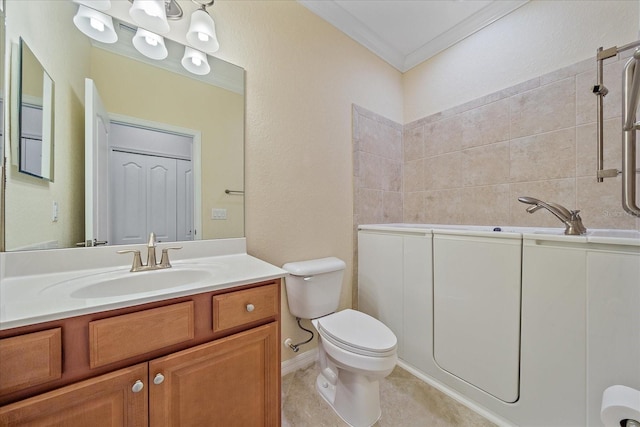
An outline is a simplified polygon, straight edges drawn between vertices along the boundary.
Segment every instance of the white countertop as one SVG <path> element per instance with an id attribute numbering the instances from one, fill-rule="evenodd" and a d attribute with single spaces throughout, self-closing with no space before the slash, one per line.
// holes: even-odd
<path id="1" fill-rule="evenodd" d="M 0 280 L 0 330 L 109 310 L 217 290 L 284 277 L 287 273 L 282 269 L 240 251 L 232 251 L 236 253 L 175 260 L 171 262 L 175 270 L 194 268 L 211 273 L 206 279 L 188 283 L 184 285 L 121 295 L 93 298 L 73 297 L 74 291 L 84 278 L 90 277 L 136 275 L 158 275 L 170 270 L 160 270 L 133 273 L 129 272 L 130 265 L 111 265 L 79 270 L 53 271 L 40 267 L 29 271 L 37 274 L 20 274 L 6 275 L 6 268 Z M 11 260 L 3 259 L 4 268 L 8 262 L 19 262 L 20 255 L 11 254 Z M 47 257 L 47 250 L 40 253 L 23 254 L 28 257 Z M 84 254 L 89 252 L 73 252 L 73 255 Z"/>

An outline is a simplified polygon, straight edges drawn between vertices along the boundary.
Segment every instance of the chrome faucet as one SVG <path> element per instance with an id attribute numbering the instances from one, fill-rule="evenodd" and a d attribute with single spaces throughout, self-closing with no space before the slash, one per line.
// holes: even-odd
<path id="1" fill-rule="evenodd" d="M 130 253 L 134 254 L 132 266 L 130 271 L 133 272 L 145 271 L 170 268 L 172 267 L 169 260 L 168 251 L 182 249 L 182 247 L 170 247 L 162 249 L 162 254 L 160 263 L 157 263 L 156 258 L 156 249 L 157 243 L 155 233 L 151 231 L 147 247 L 148 252 L 147 255 L 147 260 L 146 264 L 142 264 L 141 255 L 139 250 L 121 250 L 116 252 L 119 254 Z"/>
<path id="2" fill-rule="evenodd" d="M 569 210 L 558 204 L 551 202 L 545 202 L 532 197 L 525 197 L 527 196 L 517 198 L 520 202 L 532 205 L 525 210 L 528 212 L 533 213 L 542 208 L 546 209 L 559 219 L 566 226 L 564 233 L 566 235 L 579 235 L 586 234 L 587 230 L 583 224 L 578 210 Z"/>

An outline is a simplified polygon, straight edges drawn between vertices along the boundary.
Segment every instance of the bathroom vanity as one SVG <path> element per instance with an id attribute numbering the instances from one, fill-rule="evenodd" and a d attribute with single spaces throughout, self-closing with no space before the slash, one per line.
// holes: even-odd
<path id="1" fill-rule="evenodd" d="M 640 302 L 640 233 L 632 230 L 593 230 L 582 236 L 564 236 L 563 230 L 507 227 L 489 227 L 401 224 L 360 226 L 358 236 L 358 293 L 359 309 L 378 318 L 398 336 L 400 365 L 500 425 L 601 426 L 600 411 L 603 390 L 612 385 L 619 384 L 640 388 L 640 339 L 637 333 L 640 316 L 637 306 Z"/>
<path id="2" fill-rule="evenodd" d="M 178 282 L 184 277 L 180 271 L 211 271 L 210 277 L 188 275 L 189 279 L 175 287 L 166 286 L 159 276 L 170 271 L 129 273 L 128 266 L 112 266 L 80 271 L 56 271 L 24 277 L 12 275 L 13 264 L 29 254 L 2 253 L 3 276 L 0 285 L 2 312 L 0 336 L 0 425 L 9 426 L 34 423 L 76 425 L 123 425 L 133 426 L 202 425 L 214 426 L 247 425 L 279 426 L 280 419 L 280 281 L 284 271 L 243 253 L 244 239 L 229 239 L 235 250 L 220 249 L 226 241 L 191 242 L 182 258 L 174 262 L 173 278 Z M 149 274 L 163 289 L 137 291 L 135 281 L 128 292 L 117 292 L 120 280 L 109 282 L 114 277 L 144 277 Z M 113 287 L 115 295 L 86 295 L 100 288 L 88 278 L 97 276 L 106 279 L 99 284 Z M 208 246 L 211 256 L 189 258 Z M 114 248 L 94 248 L 108 258 Z M 56 259 L 60 250 L 50 255 Z"/>

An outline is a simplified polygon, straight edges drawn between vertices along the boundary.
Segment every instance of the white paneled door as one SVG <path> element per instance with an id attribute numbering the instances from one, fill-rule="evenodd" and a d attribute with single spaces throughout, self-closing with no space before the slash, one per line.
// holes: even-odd
<path id="1" fill-rule="evenodd" d="M 159 242 L 167 241 L 188 240 L 187 233 L 183 230 L 188 230 L 193 217 L 191 203 L 185 203 L 185 198 L 193 198 L 182 191 L 187 184 L 181 183 L 182 188 L 178 191 L 178 182 L 181 176 L 178 171 L 183 171 L 188 161 L 148 155 L 116 151 L 112 151 L 110 163 L 112 168 L 111 191 L 112 238 L 114 244 L 125 244 L 146 243 L 149 233 L 153 231 Z"/>
<path id="2" fill-rule="evenodd" d="M 85 78 L 85 237 L 87 246 L 107 243 L 109 236 L 108 181 L 108 152 L 110 128 L 109 118 L 93 80 Z"/>

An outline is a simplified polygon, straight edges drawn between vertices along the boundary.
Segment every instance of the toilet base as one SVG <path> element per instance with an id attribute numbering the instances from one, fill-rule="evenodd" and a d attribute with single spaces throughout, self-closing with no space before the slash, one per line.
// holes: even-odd
<path id="1" fill-rule="evenodd" d="M 329 404 L 340 418 L 352 427 L 370 427 L 380 419 L 381 413 L 379 393 L 379 381 L 370 379 L 360 374 L 355 374 L 341 369 L 335 385 L 330 381 L 321 373 L 317 376 L 316 387 L 319 393 Z"/>

